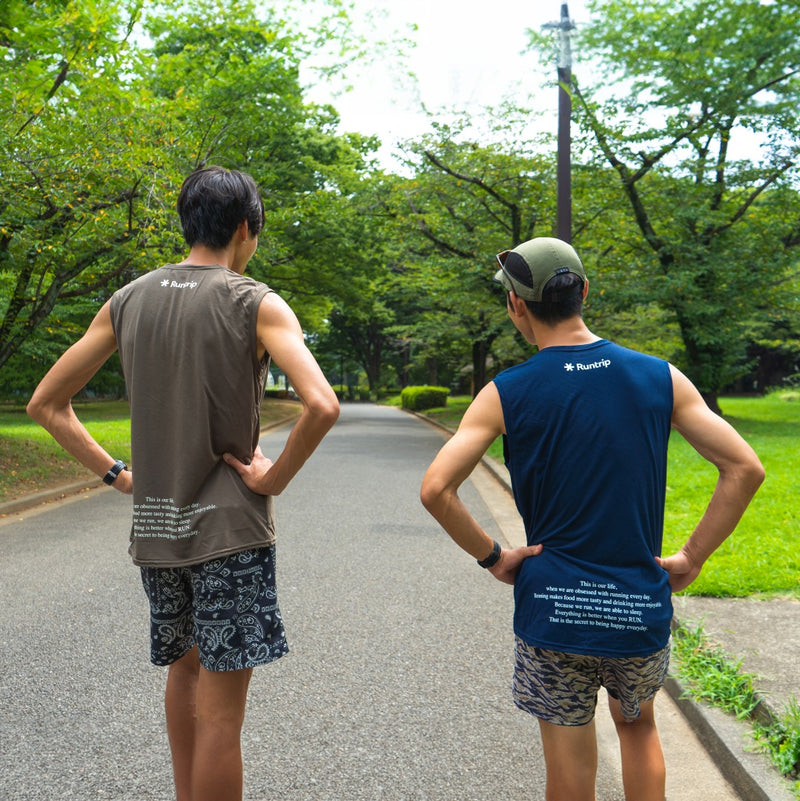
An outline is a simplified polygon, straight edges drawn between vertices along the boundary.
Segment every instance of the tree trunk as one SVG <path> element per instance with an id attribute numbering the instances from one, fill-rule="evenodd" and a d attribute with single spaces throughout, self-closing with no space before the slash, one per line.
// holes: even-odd
<path id="1" fill-rule="evenodd" d="M 485 385 L 487 378 L 486 362 L 488 353 L 488 342 L 484 340 L 473 342 L 472 349 L 473 375 L 472 392 L 474 398 Z"/>
<path id="2" fill-rule="evenodd" d="M 438 386 L 439 381 L 438 376 L 438 358 L 434 356 L 427 359 L 428 377 L 428 383 L 432 386 Z"/>

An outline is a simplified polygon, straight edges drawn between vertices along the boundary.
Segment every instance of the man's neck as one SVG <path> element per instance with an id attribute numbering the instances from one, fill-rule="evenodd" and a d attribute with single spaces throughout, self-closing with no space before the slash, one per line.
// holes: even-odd
<path id="1" fill-rule="evenodd" d="M 572 346 L 589 344 L 601 339 L 590 331 L 581 317 L 574 317 L 551 326 L 536 322 L 531 323 L 536 344 L 539 350 L 549 347 L 558 346 Z"/>
<path id="2" fill-rule="evenodd" d="M 194 245 L 186 257 L 180 264 L 185 265 L 206 266 L 219 265 L 233 270 L 234 256 L 232 248 L 216 249 L 211 248 L 204 245 Z"/>

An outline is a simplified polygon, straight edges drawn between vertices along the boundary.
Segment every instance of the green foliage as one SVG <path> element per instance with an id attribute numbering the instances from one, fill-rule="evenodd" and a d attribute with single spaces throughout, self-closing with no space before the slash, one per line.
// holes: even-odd
<path id="1" fill-rule="evenodd" d="M 501 290 L 492 282 L 493 254 L 532 236 L 553 234 L 555 215 L 555 143 L 530 136 L 531 111 L 509 105 L 487 110 L 484 120 L 458 118 L 407 144 L 404 177 L 382 173 L 374 163 L 377 139 L 339 132 L 335 108 L 308 103 L 303 83 L 348 69 L 369 51 L 362 35 L 368 14 L 353 21 L 349 0 L 306 0 L 294 5 L 227 0 L 41 0 L 7 0 L 0 10 L 0 164 L 6 188 L 0 205 L 0 394 L 25 395 L 119 285 L 185 252 L 173 206 L 184 174 L 199 165 L 217 163 L 250 171 L 261 185 L 268 220 L 248 272 L 277 290 L 295 309 L 315 351 L 340 373 L 343 361 L 363 369 L 373 396 L 385 385 L 444 384 L 473 394 L 496 372 L 531 352 L 507 318 Z M 593 24 L 579 28 L 576 52 L 608 69 L 593 87 L 576 66 L 572 234 L 591 276 L 586 321 L 602 335 L 671 359 L 711 396 L 749 372 L 747 388 L 761 390 L 800 370 L 800 294 L 797 290 L 800 207 L 797 174 L 800 46 L 796 39 L 797 4 L 734 2 L 595 0 Z M 97 378 L 97 392 L 121 392 L 121 383 L 109 373 Z M 550 35 L 537 44 L 550 49 Z"/>
<path id="2" fill-rule="evenodd" d="M 426 386 L 412 386 L 404 388 L 401 392 L 401 404 L 402 408 L 414 411 L 419 411 L 446 406 L 449 393 L 449 389 L 444 387 Z"/>
<path id="3" fill-rule="evenodd" d="M 434 127 L 434 132 L 415 141 L 406 150 L 407 164 L 414 172 L 414 178 L 397 185 L 391 199 L 391 210 L 413 236 L 407 244 L 415 256 L 410 261 L 405 283 L 414 288 L 415 314 L 397 327 L 414 346 L 414 355 L 421 372 L 438 373 L 437 362 L 447 362 L 447 372 L 455 377 L 462 368 L 471 363 L 471 390 L 475 395 L 491 376 L 490 360 L 505 361 L 520 354 L 511 336 L 502 289 L 492 281 L 496 267 L 493 255 L 535 235 L 551 235 L 555 213 L 553 161 L 539 152 L 541 145 L 524 134 L 524 120 L 518 120 L 510 108 L 495 111 L 504 118 L 506 141 L 486 144 L 475 139 L 469 118 Z"/>
<path id="4" fill-rule="evenodd" d="M 695 629 L 679 628 L 673 634 L 672 651 L 677 661 L 679 674 L 688 686 L 688 694 L 697 700 L 702 700 L 731 713 L 741 720 L 750 717 L 758 702 L 755 686 L 756 675 L 740 671 L 741 661 L 732 661 L 722 649 L 707 638 L 701 625 Z"/>
<path id="5" fill-rule="evenodd" d="M 270 399 L 285 400 L 290 398 L 290 390 L 285 388 L 267 388 L 264 394 L 265 399 Z"/>
<path id="6" fill-rule="evenodd" d="M 674 630 L 672 644 L 673 664 L 686 687 L 686 695 L 732 713 L 739 719 L 750 719 L 753 724 L 753 735 L 760 749 L 766 753 L 781 773 L 791 779 L 797 780 L 800 775 L 800 707 L 795 699 L 791 700 L 784 714 L 768 723 L 755 719 L 754 713 L 760 701 L 756 687 L 758 676 L 741 670 L 742 661 L 733 659 L 706 635 L 703 626 L 692 629 L 682 626 Z M 795 781 L 794 788 L 796 796 L 800 799 L 800 781 Z"/>
<path id="7" fill-rule="evenodd" d="M 573 98 L 579 126 L 592 134 L 595 166 L 614 178 L 584 212 L 606 231 L 590 233 L 591 250 L 602 255 L 603 279 L 613 283 L 617 309 L 655 303 L 670 316 L 680 335 L 683 353 L 678 362 L 701 389 L 711 397 L 749 369 L 747 345 L 756 333 L 765 342 L 780 320 L 797 320 L 797 294 L 790 289 L 797 276 L 796 246 L 800 243 L 800 207 L 796 190 L 800 144 L 800 43 L 793 33 L 800 21 L 797 4 L 764 4 L 754 0 L 689 0 L 680 4 L 659 0 L 644 5 L 627 0 L 594 0 L 594 22 L 580 29 L 577 49 L 600 65 L 589 83 L 577 68 Z M 615 192 L 629 207 L 622 228 L 616 204 L 606 203 L 606 193 Z"/>
<path id="8" fill-rule="evenodd" d="M 757 741 L 783 775 L 795 780 L 794 790 L 800 799 L 800 740 L 800 704 L 792 698 L 784 713 L 770 725 L 756 724 L 754 732 Z"/>
<path id="9" fill-rule="evenodd" d="M 11 0 L 0 36 L 0 101 L 6 112 L 0 122 L 0 162 L 6 190 L 0 202 L 0 282 L 5 290 L 0 297 L 0 365 L 54 312 L 60 299 L 92 297 L 95 305 L 105 299 L 104 287 L 132 277 L 158 211 L 148 191 L 159 162 L 160 139 L 157 112 L 137 88 L 122 78 L 135 68 L 136 59 L 126 39 L 139 13 L 139 2 L 30 3 Z"/>
<path id="10" fill-rule="evenodd" d="M 326 0 L 310 14 L 284 16 L 246 0 L 164 0 L 148 5 L 139 0 L 44 0 L 40 3 L 9 0 L 0 11 L 0 99 L 6 112 L 0 122 L 0 167 L 7 190 L 0 201 L 0 366 L 4 366 L 3 391 L 28 393 L 57 355 L 83 331 L 93 315 L 117 287 L 184 252 L 174 207 L 180 182 L 191 169 L 211 162 L 246 170 L 261 184 L 268 220 L 250 273 L 278 288 L 295 305 L 304 324 L 318 327 L 330 307 L 328 297 L 342 292 L 342 279 L 359 260 L 359 230 L 349 239 L 333 236 L 350 208 L 348 195 L 366 170 L 375 139 L 336 133 L 336 111 L 306 103 L 300 81 L 300 59 L 314 53 L 318 74 L 340 70 L 361 41 L 349 32 L 346 3 Z M 322 48 L 321 39 L 331 36 L 337 48 Z M 325 49 L 330 60 L 322 64 L 318 54 Z"/>
<path id="11" fill-rule="evenodd" d="M 363 385 L 331 384 L 332 388 L 340 400 L 357 401 L 369 401 L 371 394 L 369 387 Z"/>

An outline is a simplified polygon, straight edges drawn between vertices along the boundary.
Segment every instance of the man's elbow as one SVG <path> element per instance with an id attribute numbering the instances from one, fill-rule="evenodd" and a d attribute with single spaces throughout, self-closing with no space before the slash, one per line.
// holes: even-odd
<path id="1" fill-rule="evenodd" d="M 765 470 L 761 462 L 755 454 L 754 454 L 747 471 L 748 478 L 748 482 L 752 489 L 754 494 L 765 480 Z"/>
<path id="2" fill-rule="evenodd" d="M 327 424 L 328 428 L 332 427 L 338 419 L 340 412 L 340 407 L 339 402 L 334 393 L 332 392 L 321 405 L 318 412 L 321 419 Z"/>
<path id="3" fill-rule="evenodd" d="M 45 405 L 38 391 L 34 391 L 26 407 L 26 413 L 30 418 L 40 425 L 43 425 L 46 418 L 46 414 Z"/>
<path id="4" fill-rule="evenodd" d="M 307 403 L 307 411 L 322 429 L 328 431 L 336 422 L 339 416 L 340 410 L 339 402 L 332 390 L 331 392 L 322 394 L 311 401 Z"/>
<path id="5" fill-rule="evenodd" d="M 728 474 L 737 485 L 737 490 L 740 495 L 748 499 L 752 498 L 765 479 L 765 469 L 756 454 L 753 451 L 747 458 L 743 458 L 732 468 Z"/>
<path id="6" fill-rule="evenodd" d="M 424 478 L 420 490 L 420 501 L 426 510 L 435 516 L 438 508 L 442 501 L 444 488 L 438 480 L 428 472 Z"/>

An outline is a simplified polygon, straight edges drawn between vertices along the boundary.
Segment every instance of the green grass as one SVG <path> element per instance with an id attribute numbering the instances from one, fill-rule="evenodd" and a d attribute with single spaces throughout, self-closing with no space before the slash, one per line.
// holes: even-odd
<path id="1" fill-rule="evenodd" d="M 33 492 L 92 477 L 92 473 L 63 451 L 47 432 L 28 418 L 22 407 L 0 406 L 0 501 L 5 501 Z M 125 461 L 130 459 L 129 413 L 127 403 L 119 402 L 74 403 L 76 412 L 90 433 L 101 442 L 108 452 Z"/>
<path id="2" fill-rule="evenodd" d="M 800 597 L 800 506 L 797 501 L 800 484 L 800 392 L 785 391 L 758 398 L 721 398 L 720 403 L 726 418 L 755 449 L 766 469 L 766 479 L 733 535 L 717 550 L 686 594 L 737 597 L 754 595 Z M 716 483 L 716 470 L 674 432 L 669 447 L 667 491 L 663 553 L 671 553 L 680 548 L 701 516 Z M 449 398 L 447 408 L 427 410 L 426 415 L 454 430 L 470 401 L 468 397 Z M 499 438 L 487 452 L 491 456 L 502 461 L 502 444 Z"/>
<path id="3" fill-rule="evenodd" d="M 691 594 L 722 596 L 748 596 L 756 594 L 800 596 L 800 509 L 797 503 L 797 494 L 800 487 L 800 402 L 790 393 L 774 393 L 764 398 L 723 398 L 720 403 L 726 418 L 752 446 L 759 456 L 766 470 L 766 478 L 735 532 L 714 554 L 704 570 L 687 592 Z M 703 510 L 716 480 L 716 471 L 678 435 L 673 434 L 670 444 L 668 475 L 667 511 L 665 521 L 664 552 L 668 553 L 678 549 L 689 535 Z"/>
<path id="4" fill-rule="evenodd" d="M 782 774 L 794 781 L 793 788 L 796 797 L 800 799 L 800 704 L 793 698 L 785 711 L 773 724 L 767 725 L 757 723 L 754 728 L 754 734 L 760 750 L 766 753 Z"/>
<path id="5" fill-rule="evenodd" d="M 754 715 L 759 700 L 755 686 L 758 676 L 741 670 L 742 661 L 733 659 L 706 635 L 702 626 L 692 629 L 682 626 L 674 632 L 672 643 L 672 664 L 676 669 L 687 696 L 721 709 L 753 724 L 752 733 L 757 749 L 765 753 L 782 774 L 792 780 L 794 796 L 800 799 L 800 723 L 800 707 L 795 699 L 791 699 L 785 713 L 770 722 L 758 721 Z"/>
<path id="6" fill-rule="evenodd" d="M 0 502 L 11 500 L 33 492 L 54 488 L 68 483 L 94 477 L 92 473 L 63 451 L 47 432 L 28 418 L 23 407 L 0 404 Z M 127 462 L 131 456 L 129 413 L 128 402 L 120 401 L 74 402 L 76 413 L 88 430 L 110 454 Z M 300 413 L 300 404 L 294 401 L 267 399 L 262 406 L 261 415 L 263 425 Z"/>
<path id="7" fill-rule="evenodd" d="M 758 697 L 755 689 L 756 675 L 741 671 L 741 661 L 733 661 L 704 634 L 703 626 L 693 629 L 681 627 L 674 632 L 671 652 L 676 659 L 679 675 L 687 689 L 687 694 L 696 700 L 701 700 L 733 714 L 740 719 L 750 718 L 758 703 Z"/>

